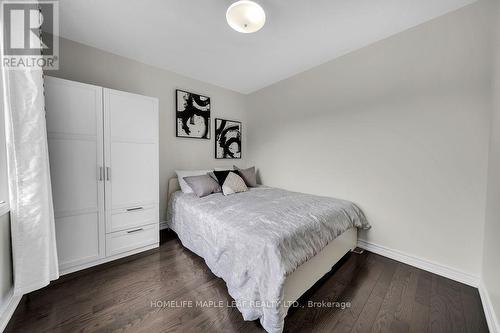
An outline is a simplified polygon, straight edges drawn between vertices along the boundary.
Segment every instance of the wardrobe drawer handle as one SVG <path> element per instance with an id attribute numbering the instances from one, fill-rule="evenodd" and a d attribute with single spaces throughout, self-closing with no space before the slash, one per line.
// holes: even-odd
<path id="1" fill-rule="evenodd" d="M 125 210 L 129 212 L 131 211 L 135 211 L 145 209 L 142 207 L 136 207 L 132 208 L 128 208 Z"/>
<path id="2" fill-rule="evenodd" d="M 131 233 L 133 233 L 138 232 L 143 230 L 143 228 L 140 228 L 138 229 L 131 230 L 126 232 L 130 234 Z"/>

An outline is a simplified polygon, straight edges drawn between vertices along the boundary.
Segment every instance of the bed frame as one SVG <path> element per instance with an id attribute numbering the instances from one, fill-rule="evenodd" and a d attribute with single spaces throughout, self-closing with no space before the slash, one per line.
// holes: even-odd
<path id="1" fill-rule="evenodd" d="M 328 244 L 324 249 L 299 267 L 285 279 L 284 294 L 283 300 L 285 304 L 291 304 L 296 301 L 330 270 L 343 256 L 356 247 L 357 241 L 357 228 L 351 228 Z M 180 189 L 179 183 L 177 178 L 171 178 L 168 185 L 167 200 L 170 200 L 171 195 Z"/>

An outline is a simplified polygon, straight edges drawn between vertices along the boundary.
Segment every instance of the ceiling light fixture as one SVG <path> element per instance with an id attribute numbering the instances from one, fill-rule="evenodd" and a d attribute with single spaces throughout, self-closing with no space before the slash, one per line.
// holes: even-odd
<path id="1" fill-rule="evenodd" d="M 226 18 L 229 25 L 235 30 L 241 33 L 251 33 L 255 32 L 259 30 L 264 26 L 266 18 L 265 12 L 261 6 L 255 2 L 248 0 L 241 0 L 236 2 L 229 6 L 226 13 Z"/>

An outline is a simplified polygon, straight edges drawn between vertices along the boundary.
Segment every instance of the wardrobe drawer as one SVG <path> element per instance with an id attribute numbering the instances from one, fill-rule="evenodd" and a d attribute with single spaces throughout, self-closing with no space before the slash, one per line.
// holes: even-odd
<path id="1" fill-rule="evenodd" d="M 134 228 L 129 229 L 112 233 L 106 235 L 106 255 L 110 256 L 133 250 L 145 246 L 154 244 L 159 242 L 159 223 L 155 223 L 155 224 Z"/>
<path id="2" fill-rule="evenodd" d="M 127 229 L 151 224 L 158 223 L 158 209 L 156 205 L 151 205 L 147 206 L 136 206 L 119 210 L 116 210 L 112 212 L 110 221 L 107 225 L 107 233 L 123 230 Z"/>

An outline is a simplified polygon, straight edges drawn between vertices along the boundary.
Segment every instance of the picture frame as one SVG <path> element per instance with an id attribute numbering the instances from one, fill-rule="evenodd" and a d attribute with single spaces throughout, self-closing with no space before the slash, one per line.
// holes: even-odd
<path id="1" fill-rule="evenodd" d="M 205 139 L 209 140 L 211 137 L 211 101 L 210 97 L 194 93 L 179 89 L 176 89 L 176 137 L 188 138 Z"/>
<path id="2" fill-rule="evenodd" d="M 241 159 L 242 153 L 242 123 L 238 121 L 230 120 L 219 118 L 215 118 L 215 159 Z"/>

